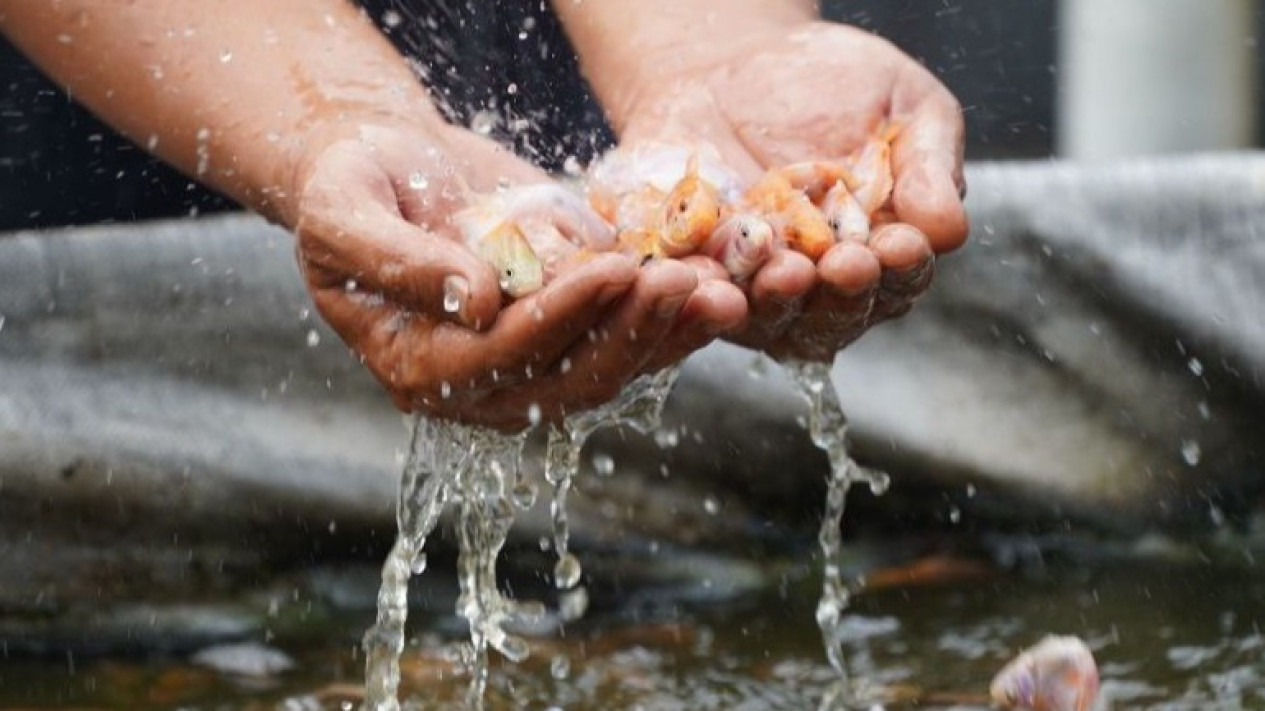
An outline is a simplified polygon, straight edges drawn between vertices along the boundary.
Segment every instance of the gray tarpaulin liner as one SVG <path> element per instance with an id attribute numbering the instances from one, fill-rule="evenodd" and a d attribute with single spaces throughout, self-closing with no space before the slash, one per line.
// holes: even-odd
<path id="1" fill-rule="evenodd" d="M 839 358 L 835 373 L 859 458 L 894 474 L 893 507 L 903 488 L 932 484 L 948 493 L 930 504 L 947 510 L 949 500 L 969 515 L 1070 521 L 1122 530 L 1208 524 L 1251 508 L 1260 480 L 1265 287 L 1265 157 L 1190 157 L 1095 168 L 1054 163 L 973 165 L 969 173 L 973 239 L 966 249 L 942 260 L 934 290 L 907 318 L 876 328 Z M 0 542 L 1 569 L 39 570 L 42 549 L 57 540 L 90 558 L 125 540 L 178 552 L 193 542 L 223 550 L 223 561 L 315 546 L 336 531 L 393 533 L 392 502 L 407 428 L 373 381 L 313 312 L 297 274 L 290 235 L 251 215 L 0 236 Z M 608 435 L 596 444 L 617 455 L 617 472 L 577 499 L 579 536 L 593 540 L 635 530 L 689 543 L 740 537 L 778 501 L 819 502 L 825 462 L 797 425 L 804 408 L 774 367 L 754 367 L 750 352 L 718 345 L 692 357 L 669 409 L 668 424 L 685 428 L 677 446 L 662 452 L 650 439 Z M 545 529 L 542 504 L 521 530 L 534 537 Z M 796 525 L 809 529 L 812 507 L 791 506 Z"/>

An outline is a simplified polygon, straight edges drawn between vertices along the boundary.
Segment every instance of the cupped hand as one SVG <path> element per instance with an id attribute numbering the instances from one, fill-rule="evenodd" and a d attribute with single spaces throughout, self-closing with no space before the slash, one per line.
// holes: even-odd
<path id="1" fill-rule="evenodd" d="M 638 373 L 680 358 L 746 319 L 746 301 L 735 288 L 684 262 L 666 261 L 641 268 L 627 257 L 604 253 L 558 275 L 541 290 L 506 305 L 493 269 L 457 240 L 448 217 L 467 203 L 470 192 L 488 192 L 500 185 L 545 181 L 549 178 L 488 139 L 466 131 L 395 124 L 366 124 L 336 128 L 309 141 L 296 163 L 285 221 L 296 231 L 299 263 L 318 310 L 391 394 L 398 408 L 511 431 L 607 401 Z"/>
<path id="2" fill-rule="evenodd" d="M 963 120 L 958 102 L 927 70 L 885 40 L 852 27 L 823 22 L 771 27 L 732 36 L 687 60 L 665 62 L 666 70 L 639 81 L 625 112 L 614 117 L 623 145 L 645 141 L 712 144 L 749 181 L 767 169 L 801 161 L 846 157 L 888 125 L 900 128 L 891 150 L 894 182 L 892 206 L 897 222 L 876 230 L 866 244 L 840 242 L 815 263 L 792 250 L 779 250 L 749 284 L 749 324 L 731 340 L 780 356 L 826 361 L 877 322 L 905 313 L 930 284 L 935 256 L 958 248 L 969 232 L 963 204 Z"/>

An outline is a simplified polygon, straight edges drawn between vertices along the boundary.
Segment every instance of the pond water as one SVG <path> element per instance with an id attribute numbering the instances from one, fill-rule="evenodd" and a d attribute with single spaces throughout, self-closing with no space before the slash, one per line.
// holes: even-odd
<path id="1" fill-rule="evenodd" d="M 1250 555 L 1241 551 L 1219 560 L 1133 545 L 1126 550 L 1066 539 L 943 539 L 896 547 L 845 550 L 856 559 L 851 572 L 867 568 L 871 586 L 854 599 L 845 620 L 845 649 L 852 677 L 866 695 L 887 708 L 983 708 L 990 677 L 1018 651 L 1050 633 L 1079 635 L 1094 649 L 1104 679 L 1100 708 L 1159 709 L 1265 709 L 1265 578 Z M 694 590 L 625 589 L 595 596 L 599 603 L 585 620 L 531 640 L 532 657 L 517 666 L 494 657 L 486 707 L 490 709 L 590 710 L 817 709 L 835 684 L 813 616 L 819 590 L 818 567 L 806 551 L 804 560 L 770 560 L 759 563 L 769 574 L 762 585 L 725 599 L 706 599 L 706 579 Z M 299 585 L 277 619 L 298 616 L 302 623 L 279 624 L 265 644 L 290 656 L 294 669 L 258 678 L 235 677 L 177 657 L 86 658 L 0 659 L 0 709 L 348 710 L 356 707 L 363 669 L 358 640 L 372 620 L 372 610 L 336 611 Z M 459 709 L 468 681 L 453 650 L 465 636 L 445 594 L 434 594 L 429 609 L 414 615 L 401 672 L 406 709 Z M 453 586 L 427 573 L 413 592 Z M 549 590 L 545 580 L 520 582 L 523 596 Z"/>

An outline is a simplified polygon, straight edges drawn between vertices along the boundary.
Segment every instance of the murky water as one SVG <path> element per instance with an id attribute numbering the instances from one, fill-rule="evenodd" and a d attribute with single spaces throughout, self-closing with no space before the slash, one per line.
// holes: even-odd
<path id="1" fill-rule="evenodd" d="M 851 677 L 889 708 L 981 708 L 990 676 L 1016 651 L 1051 631 L 1081 635 L 1092 645 L 1102 670 L 1104 709 L 1265 709 L 1265 574 L 1246 561 L 1232 567 L 1101 554 L 1092 544 L 1070 561 L 1065 547 L 976 539 L 922 545 L 923 551 L 942 551 L 912 566 L 845 546 L 846 576 L 868 567 L 872 587 L 853 597 L 840 634 Z M 817 709 L 837 677 L 824 656 L 813 614 L 820 590 L 815 562 L 765 561 L 772 573 L 762 590 L 730 600 L 647 608 L 645 594 L 626 593 L 638 605 L 613 605 L 565 627 L 565 634 L 530 637 L 532 656 L 517 666 L 493 656 L 486 703 L 490 709 L 691 711 L 697 709 Z M 296 669 L 263 679 L 235 678 L 176 659 L 0 659 L 0 709 L 353 709 L 364 663 L 357 641 L 371 617 L 345 613 L 325 615 L 301 634 L 278 635 L 270 644 L 294 657 Z M 403 708 L 460 709 L 470 680 L 451 651 L 469 639 L 448 602 L 414 614 L 401 666 Z"/>

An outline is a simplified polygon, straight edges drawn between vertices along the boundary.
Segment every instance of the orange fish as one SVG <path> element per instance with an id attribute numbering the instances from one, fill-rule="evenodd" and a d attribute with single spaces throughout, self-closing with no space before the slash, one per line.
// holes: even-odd
<path id="1" fill-rule="evenodd" d="M 894 180 L 891 162 L 892 144 L 899 132 L 899 128 L 893 124 L 880 129 L 878 135 L 866 141 L 849 159 L 850 171 L 847 181 L 849 188 L 867 215 L 872 215 L 883 207 L 890 198 L 894 185 Z"/>
<path id="2" fill-rule="evenodd" d="M 773 171 L 784 177 L 794 187 L 802 192 L 815 204 L 820 204 L 830 189 L 840 181 L 850 181 L 855 179 L 842 161 L 805 161 L 784 166 Z"/>
<path id="3" fill-rule="evenodd" d="M 787 244 L 815 261 L 821 257 L 835 242 L 835 235 L 825 217 L 802 191 L 796 189 L 786 177 L 774 171 L 769 171 L 748 191 L 745 199 L 748 206 L 765 217 L 773 227 L 779 238 Z"/>
<path id="4" fill-rule="evenodd" d="M 677 257 L 696 252 L 709 237 L 720 221 L 721 199 L 716 188 L 700 176 L 698 154 L 692 154 L 687 164 L 686 172 L 664 199 L 662 207 L 662 227 L 659 237 L 659 244 L 664 254 L 669 257 Z"/>

